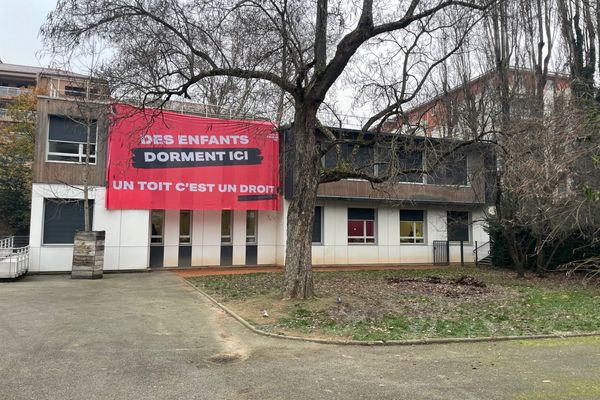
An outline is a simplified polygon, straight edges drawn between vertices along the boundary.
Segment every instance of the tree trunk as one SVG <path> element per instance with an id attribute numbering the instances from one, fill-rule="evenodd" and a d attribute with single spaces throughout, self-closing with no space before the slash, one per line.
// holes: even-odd
<path id="1" fill-rule="evenodd" d="M 313 296 L 314 292 L 312 269 L 312 232 L 317 189 L 318 185 L 319 157 L 316 148 L 316 140 L 314 132 L 316 119 L 316 106 L 301 105 L 296 106 L 293 133 L 293 143 L 292 147 L 294 163 L 293 167 L 294 173 L 293 194 L 289 206 L 287 218 L 287 235 L 284 286 L 284 297 L 289 299 L 296 298 L 308 298 Z"/>
<path id="2" fill-rule="evenodd" d="M 84 231 L 87 232 L 91 231 L 90 221 L 89 214 L 89 184 L 90 162 L 90 151 L 91 129 L 91 123 L 88 117 L 86 120 L 86 145 L 85 164 L 83 181 L 84 213 Z"/>
<path id="3" fill-rule="evenodd" d="M 517 273 L 517 278 L 524 278 L 525 276 L 524 264 L 525 260 L 520 251 L 520 247 L 517 241 L 515 233 L 512 229 L 512 228 L 505 229 L 505 237 L 507 241 L 507 245 L 510 257 L 515 268 Z"/>

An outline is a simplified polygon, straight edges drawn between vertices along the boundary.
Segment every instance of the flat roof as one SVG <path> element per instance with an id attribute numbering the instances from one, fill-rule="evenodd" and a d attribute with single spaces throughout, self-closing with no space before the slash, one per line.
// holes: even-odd
<path id="1" fill-rule="evenodd" d="M 0 75 L 4 74 L 13 76 L 28 77 L 34 79 L 40 75 L 67 76 L 72 77 L 89 78 L 85 75 L 84 75 L 56 68 L 48 68 L 4 63 L 0 63 Z"/>

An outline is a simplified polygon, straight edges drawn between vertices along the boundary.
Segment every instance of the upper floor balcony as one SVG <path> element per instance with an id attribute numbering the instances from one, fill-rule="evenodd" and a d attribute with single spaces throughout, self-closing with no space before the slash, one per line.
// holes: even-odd
<path id="1" fill-rule="evenodd" d="M 4 86 L 0 86 L 0 98 L 13 98 L 23 94 L 28 94 L 32 92 L 32 90 L 30 89 L 19 87 Z"/>

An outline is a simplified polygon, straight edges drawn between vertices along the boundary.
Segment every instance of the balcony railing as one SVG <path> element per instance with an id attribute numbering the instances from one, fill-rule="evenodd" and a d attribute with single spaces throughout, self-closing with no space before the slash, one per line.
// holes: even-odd
<path id="1" fill-rule="evenodd" d="M 24 94 L 32 93 L 30 89 L 14 87 L 2 86 L 0 86 L 0 96 L 11 97 L 15 97 Z"/>
<path id="2" fill-rule="evenodd" d="M 190 100 L 180 99 L 182 100 L 171 100 L 163 104 L 157 102 L 156 106 L 161 106 L 163 110 L 184 114 L 207 117 L 216 118 L 247 120 L 269 120 L 264 115 L 252 114 L 241 114 L 235 110 L 226 108 L 222 106 L 197 102 Z M 153 106 L 151 103 L 146 106 Z"/>
<path id="3" fill-rule="evenodd" d="M 19 236 L 12 236 L 0 238 L 0 279 L 13 279 L 25 274 L 29 268 L 29 237 Z"/>

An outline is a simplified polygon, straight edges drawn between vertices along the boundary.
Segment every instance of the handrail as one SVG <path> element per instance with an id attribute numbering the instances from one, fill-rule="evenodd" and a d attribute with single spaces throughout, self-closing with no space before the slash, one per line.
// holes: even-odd
<path id="1" fill-rule="evenodd" d="M 10 236 L 0 239 L 0 250 L 8 250 L 13 248 L 14 244 L 14 236 Z"/>
<path id="2" fill-rule="evenodd" d="M 484 243 L 478 246 L 477 245 L 473 251 L 474 255 L 477 251 L 477 250 L 486 245 L 490 244 L 490 241 L 488 241 Z"/>
<path id="3" fill-rule="evenodd" d="M 22 94 L 28 94 L 32 92 L 30 89 L 16 87 L 4 86 L 0 86 L 0 96 L 18 96 Z"/>
<path id="4" fill-rule="evenodd" d="M 20 237 L 10 236 L 0 239 L 0 278 L 16 278 L 28 272 L 30 260 L 30 248 L 28 244 L 28 237 Z"/>
<path id="5" fill-rule="evenodd" d="M 475 263 L 476 268 L 479 264 L 479 250 L 485 246 L 488 246 L 488 250 L 486 255 L 481 259 L 483 259 L 491 254 L 491 243 L 492 242 L 488 241 L 478 246 L 476 241 L 475 243 L 475 247 L 473 251 L 475 262 Z"/>

